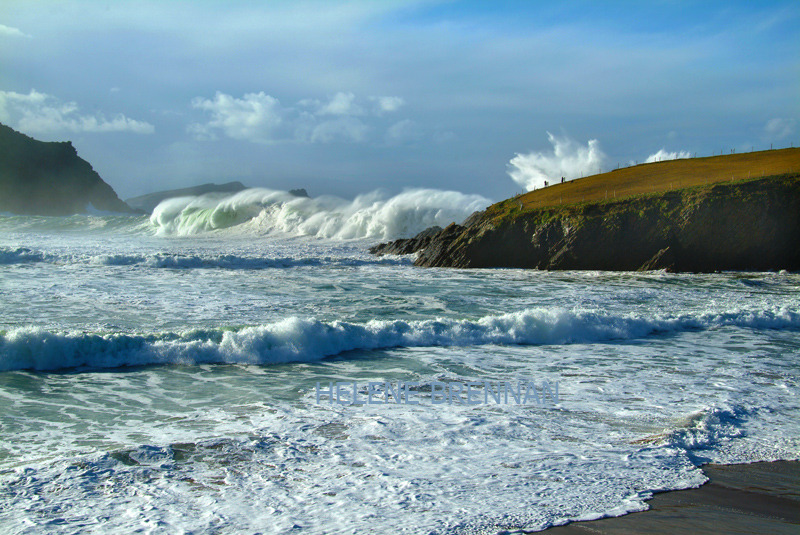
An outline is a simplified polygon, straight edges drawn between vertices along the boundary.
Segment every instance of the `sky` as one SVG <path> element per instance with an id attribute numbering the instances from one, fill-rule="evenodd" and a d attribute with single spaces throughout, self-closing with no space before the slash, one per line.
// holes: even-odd
<path id="1" fill-rule="evenodd" d="M 800 1 L 676 1 L 620 2 L 452 1 L 172 1 L 4 0 L 0 6 L 0 122 L 45 142 L 71 140 L 79 152 L 122 197 L 210 182 L 240 181 L 249 186 L 279 189 L 306 188 L 311 195 L 332 194 L 348 198 L 378 189 L 394 193 L 409 188 L 431 188 L 480 194 L 496 201 L 539 186 L 546 178 L 579 176 L 648 160 L 800 145 Z"/>

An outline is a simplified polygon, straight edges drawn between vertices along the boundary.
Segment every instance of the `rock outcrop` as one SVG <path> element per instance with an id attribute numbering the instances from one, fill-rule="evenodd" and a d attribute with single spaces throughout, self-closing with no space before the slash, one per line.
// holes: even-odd
<path id="1" fill-rule="evenodd" d="M 412 238 L 400 239 L 385 243 L 380 244 L 370 248 L 369 252 L 380 256 L 389 254 L 392 255 L 404 255 L 414 253 L 427 247 L 430 243 L 434 236 L 438 235 L 443 229 L 438 226 L 434 226 L 424 230 Z"/>
<path id="2" fill-rule="evenodd" d="M 79 157 L 71 142 L 41 142 L 0 124 L 0 211 L 36 215 L 67 215 L 90 212 L 94 210 L 119 213 L 137 213 L 121 200 L 114 191 L 93 169 L 89 163 Z"/>
<path id="3" fill-rule="evenodd" d="M 418 249 L 407 247 L 408 252 L 420 251 L 415 264 L 419 266 L 473 268 L 508 267 L 560 270 L 645 270 L 663 269 L 678 272 L 800 270 L 800 175 L 794 174 L 701 186 L 622 199 L 524 210 L 512 199 L 489 207 L 486 211 L 474 214 L 462 225 L 453 224 L 438 232 L 425 243 L 415 238 Z"/>
<path id="4" fill-rule="evenodd" d="M 310 198 L 310 197 L 305 188 L 298 188 L 296 189 L 291 189 L 287 192 L 290 194 L 297 197 L 301 197 Z"/>

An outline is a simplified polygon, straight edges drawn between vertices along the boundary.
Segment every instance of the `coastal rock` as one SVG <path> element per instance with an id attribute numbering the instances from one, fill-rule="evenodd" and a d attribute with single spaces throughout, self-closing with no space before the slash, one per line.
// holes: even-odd
<path id="1" fill-rule="evenodd" d="M 370 253 L 381 256 L 386 254 L 401 255 L 412 254 L 428 246 L 433 238 L 435 236 L 442 231 L 442 227 L 433 226 L 424 230 L 412 238 L 394 240 L 394 241 L 380 244 L 369 249 Z"/>
<path id="2" fill-rule="evenodd" d="M 297 197 L 301 197 L 310 198 L 310 197 L 305 188 L 298 188 L 296 189 L 291 189 L 287 192 L 290 194 Z"/>
<path id="3" fill-rule="evenodd" d="M 79 157 L 71 142 L 41 142 L 0 124 L 0 211 L 34 215 L 67 215 L 97 211 L 121 213 L 138 213 L 120 199 L 114 191 L 93 169 L 89 163 Z"/>
<path id="4" fill-rule="evenodd" d="M 417 257 L 415 265 L 429 267 L 485 268 L 506 267 L 554 270 L 664 270 L 678 272 L 800 270 L 800 175 L 794 174 L 688 188 L 618 200 L 547 207 L 525 211 L 513 208 L 511 203 L 499 203 L 469 218 L 465 225 L 452 225 L 432 236 Z"/>

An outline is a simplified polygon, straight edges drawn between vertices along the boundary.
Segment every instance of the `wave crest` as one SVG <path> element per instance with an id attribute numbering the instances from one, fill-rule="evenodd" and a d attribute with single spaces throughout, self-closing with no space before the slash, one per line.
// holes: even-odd
<path id="1" fill-rule="evenodd" d="M 493 344 L 524 345 L 581 343 L 646 337 L 655 333 L 700 330 L 729 326 L 762 329 L 800 329 L 800 314 L 783 309 L 775 311 L 746 311 L 668 318 L 639 318 L 590 312 L 560 311 L 530 309 L 524 311 L 469 320 L 441 319 L 414 321 L 371 321 L 366 323 L 330 322 L 292 317 L 278 322 L 235 330 L 215 329 L 145 335 L 129 334 L 93 334 L 81 332 L 57 333 L 34 327 L 19 328 L 0 334 L 0 371 L 23 369 L 49 370 L 84 366 L 106 368 L 158 364 L 194 364 L 207 363 L 270 364 L 313 361 L 353 350 L 368 350 L 404 347 L 463 346 Z"/>
<path id="2" fill-rule="evenodd" d="M 249 189 L 228 196 L 212 195 L 175 198 L 163 201 L 154 210 L 150 220 L 159 234 L 174 235 L 189 235 L 234 227 L 259 233 L 281 233 L 332 239 L 374 238 L 383 240 L 412 236 L 431 226 L 445 226 L 453 222 L 460 222 L 474 212 L 484 208 L 492 201 L 478 195 L 469 195 L 457 192 L 426 189 L 408 190 L 389 198 L 378 192 L 361 195 L 350 201 L 331 196 L 323 196 L 316 198 L 296 197 L 286 192 L 263 189 Z"/>

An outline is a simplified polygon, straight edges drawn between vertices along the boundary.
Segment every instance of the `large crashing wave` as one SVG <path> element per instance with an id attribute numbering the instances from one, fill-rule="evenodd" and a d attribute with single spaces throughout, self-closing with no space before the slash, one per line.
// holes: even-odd
<path id="1" fill-rule="evenodd" d="M 440 319 L 413 321 L 371 321 L 366 323 L 330 322 L 292 317 L 278 322 L 235 330 L 213 329 L 157 334 L 94 334 L 82 332 L 53 332 L 34 327 L 14 329 L 0 334 L 0 371 L 24 369 L 48 370 L 86 366 L 106 368 L 158 364 L 190 364 L 209 363 L 268 364 L 315 361 L 351 350 L 369 350 L 405 347 L 468 346 L 492 344 L 524 345 L 581 343 L 642 338 L 658 333 L 703 330 L 729 326 L 759 329 L 800 329 L 800 314 L 786 309 L 767 311 L 738 311 L 726 313 L 657 318 L 641 318 L 584 311 L 530 309 L 519 312 L 485 317 L 475 320 Z"/>
<path id="2" fill-rule="evenodd" d="M 175 198 L 163 201 L 154 210 L 150 220 L 160 234 L 175 235 L 188 235 L 234 227 L 260 233 L 280 233 L 338 239 L 372 238 L 384 240 L 412 236 L 433 225 L 445 226 L 453 222 L 460 222 L 472 213 L 489 205 L 491 201 L 478 195 L 469 195 L 457 192 L 426 189 L 408 190 L 389 198 L 379 192 L 362 195 L 351 201 L 331 196 L 322 196 L 317 198 L 297 197 L 286 192 L 263 189 L 249 189 L 228 196 L 212 195 Z"/>

